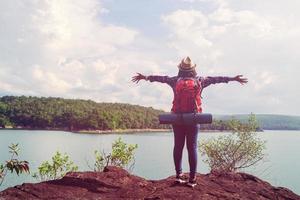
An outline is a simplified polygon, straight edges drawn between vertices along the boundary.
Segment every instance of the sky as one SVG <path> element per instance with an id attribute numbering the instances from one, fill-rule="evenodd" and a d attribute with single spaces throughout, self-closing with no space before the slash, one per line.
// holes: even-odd
<path id="1" fill-rule="evenodd" d="M 84 0 L 10 0 L 0 2 L 0 96 L 9 95 L 17 95 L 89 99 L 99 102 L 114 102 L 135 104 L 170 111 L 173 95 L 171 88 L 165 84 L 142 81 L 138 84 L 131 83 L 131 77 L 137 72 L 147 75 L 162 75 L 175 76 L 178 71 L 177 65 L 185 56 L 189 56 L 197 65 L 196 69 L 199 76 L 235 76 L 241 74 L 250 81 L 245 85 L 234 82 L 211 85 L 203 90 L 203 112 L 217 114 L 273 114 L 300 115 L 300 77 L 300 4 L 300 0 L 242 0 Z"/>

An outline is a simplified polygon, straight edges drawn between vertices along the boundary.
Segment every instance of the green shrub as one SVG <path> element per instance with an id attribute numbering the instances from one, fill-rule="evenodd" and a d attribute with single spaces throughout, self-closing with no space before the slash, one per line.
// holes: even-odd
<path id="1" fill-rule="evenodd" d="M 203 156 L 205 156 L 204 162 L 208 164 L 212 170 L 230 171 L 234 171 L 254 165 L 263 159 L 264 155 L 263 151 L 265 148 L 265 142 L 258 138 L 256 132 L 258 125 L 254 115 L 251 115 L 248 120 L 248 122 L 244 124 L 237 120 L 233 119 L 229 122 L 230 130 L 232 130 L 232 133 L 227 135 L 223 135 L 216 138 L 212 138 L 199 143 L 199 149 Z"/>
<path id="2" fill-rule="evenodd" d="M 0 186 L 1 186 L 9 170 L 12 174 L 14 172 L 18 175 L 21 173 L 25 172 L 29 173 L 29 163 L 26 161 L 21 161 L 17 159 L 20 150 L 18 146 L 18 144 L 11 144 L 11 146 L 9 146 L 9 152 L 11 155 L 11 156 L 10 160 L 6 161 L 5 164 L 0 164 Z"/>
<path id="3" fill-rule="evenodd" d="M 137 144 L 133 145 L 134 144 L 127 144 L 121 140 L 120 136 L 112 145 L 112 149 L 111 153 L 108 154 L 104 152 L 105 151 L 100 152 L 96 150 L 94 153 L 95 153 L 95 159 L 94 170 L 97 171 L 102 171 L 105 167 L 110 165 L 124 168 L 128 168 L 130 171 L 134 166 L 134 151 L 138 148 Z"/>
<path id="4" fill-rule="evenodd" d="M 78 170 L 78 166 L 74 165 L 74 163 L 72 162 L 67 154 L 61 154 L 58 150 L 52 158 L 52 162 L 46 161 L 41 164 L 38 168 L 38 172 L 34 173 L 33 176 L 34 178 L 39 179 L 43 181 L 48 180 L 58 179 L 63 177 L 66 173 L 73 171 L 77 171 Z"/>

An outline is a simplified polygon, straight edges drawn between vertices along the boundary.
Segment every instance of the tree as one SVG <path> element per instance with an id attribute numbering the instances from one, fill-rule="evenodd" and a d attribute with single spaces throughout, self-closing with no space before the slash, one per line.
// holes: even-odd
<path id="1" fill-rule="evenodd" d="M 5 128 L 5 127 L 10 126 L 12 125 L 8 118 L 7 117 L 0 114 L 0 127 Z"/>
<path id="2" fill-rule="evenodd" d="M 95 159 L 94 170 L 97 171 L 102 171 L 105 167 L 110 165 L 114 166 L 123 167 L 121 168 L 129 167 L 129 171 L 133 168 L 134 164 L 134 151 L 138 148 L 137 144 L 133 145 L 134 144 L 127 144 L 119 137 L 112 145 L 112 149 L 111 153 L 108 154 L 104 152 L 105 151 L 100 152 L 96 150 L 95 153 Z"/>
<path id="3" fill-rule="evenodd" d="M 248 122 L 244 124 L 237 120 L 233 119 L 228 123 L 230 130 L 232 130 L 232 133 L 227 135 L 223 135 L 216 138 L 212 138 L 199 143 L 199 149 L 202 153 L 202 156 L 205 156 L 204 162 L 209 164 L 211 170 L 232 171 L 236 171 L 240 169 L 249 167 L 256 164 L 264 158 L 265 141 L 262 141 L 259 137 L 258 139 L 256 131 L 258 127 L 254 114 L 249 116 Z"/>
<path id="4" fill-rule="evenodd" d="M 119 129 L 142 128 L 154 128 L 165 127 L 163 126 L 159 126 L 157 116 L 164 112 L 150 108 L 146 108 L 141 106 L 117 103 L 99 103 L 88 100 L 80 100 L 56 98 L 51 97 L 47 98 L 31 97 L 19 96 L 21 97 L 5 96 L 0 98 L 0 126 L 11 125 L 16 127 L 35 128 L 56 128 L 68 130 L 108 130 Z"/>
<path id="5" fill-rule="evenodd" d="M 1 186 L 9 170 L 12 174 L 14 172 L 18 175 L 25 172 L 29 173 L 29 163 L 26 161 L 21 161 L 17 159 L 20 150 L 18 146 L 18 144 L 11 144 L 11 146 L 9 146 L 10 151 L 8 152 L 12 155 L 11 156 L 10 160 L 6 161 L 5 164 L 0 164 L 0 186 Z"/>
<path id="6" fill-rule="evenodd" d="M 60 178 L 62 178 L 67 172 L 76 171 L 78 170 L 78 166 L 74 165 L 74 163 L 72 162 L 67 154 L 61 154 L 58 150 L 52 158 L 52 163 L 48 161 L 44 161 L 38 168 L 38 172 L 34 173 L 33 176 L 34 178 L 39 179 L 43 181 L 48 180 L 52 180 Z"/>

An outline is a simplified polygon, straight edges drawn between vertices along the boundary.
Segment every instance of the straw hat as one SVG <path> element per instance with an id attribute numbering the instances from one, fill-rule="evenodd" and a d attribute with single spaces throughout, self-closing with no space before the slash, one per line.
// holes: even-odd
<path id="1" fill-rule="evenodd" d="M 197 65 L 193 63 L 191 59 L 187 56 L 188 57 L 183 58 L 181 62 L 180 62 L 178 66 L 179 70 L 186 71 L 190 71 L 194 70 L 194 69 L 196 66 Z"/>

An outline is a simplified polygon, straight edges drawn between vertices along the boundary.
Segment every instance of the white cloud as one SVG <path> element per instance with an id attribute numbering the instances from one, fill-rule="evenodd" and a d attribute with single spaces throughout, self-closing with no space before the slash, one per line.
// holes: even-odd
<path id="1" fill-rule="evenodd" d="M 208 24 L 208 20 L 206 16 L 203 15 L 200 11 L 192 10 L 177 10 L 169 15 L 165 16 L 162 17 L 163 20 L 170 28 L 173 31 L 174 35 L 173 37 L 177 38 L 181 40 L 179 43 L 181 42 L 186 43 L 195 43 L 197 46 L 202 47 L 209 47 L 212 45 L 210 41 L 209 40 L 205 38 L 205 33 L 202 31 L 207 28 Z M 181 45 L 176 46 L 175 44 L 171 45 L 181 50 Z"/>
<path id="2" fill-rule="evenodd" d="M 35 90 L 39 90 L 40 93 L 45 95 L 46 94 L 50 93 L 59 94 L 61 95 L 67 92 L 68 92 L 68 90 L 72 88 L 72 84 L 71 83 L 66 81 L 58 76 L 58 73 L 49 72 L 48 70 L 44 70 L 39 66 L 37 65 L 33 67 L 32 72 L 32 78 L 31 80 L 33 84 L 38 84 L 35 86 Z"/>
<path id="3" fill-rule="evenodd" d="M 137 31 L 129 28 L 105 23 L 101 21 L 101 14 L 105 11 L 107 15 L 107 11 L 97 0 L 77 1 L 46 1 L 42 2 L 33 0 L 26 3 L 22 1 L 6 2 L 1 2 L 0 22 L 4 22 L 0 34 L 0 40 L 1 58 L 0 62 L 1 70 L 0 77 L 3 83 L 0 85 L 0 89 L 5 93 L 29 94 L 51 96 L 82 97 L 102 100 L 95 92 L 101 93 L 101 88 L 106 88 L 106 93 L 110 88 L 117 88 L 119 84 L 117 82 L 120 63 L 112 63 L 111 58 L 119 54 L 120 49 L 125 48 L 133 42 L 138 34 Z M 73 90 L 80 91 L 96 91 L 90 96 L 86 93 L 80 93 L 73 94 Z M 111 101 L 107 97 L 105 101 Z"/>
<path id="4" fill-rule="evenodd" d="M 190 55 L 198 65 L 198 70 L 203 75 L 212 75 L 210 76 L 243 74 L 249 79 L 249 83 L 246 88 L 237 87 L 232 84 L 227 85 L 213 86 L 205 90 L 204 94 L 208 100 L 205 103 L 204 107 L 211 112 L 230 113 L 249 112 L 291 113 L 300 114 L 295 97 L 300 95 L 299 91 L 293 93 L 286 92 L 300 83 L 296 74 L 290 74 L 290 71 L 300 72 L 296 67 L 300 62 L 293 59 L 299 56 L 299 51 L 296 50 L 299 46 L 296 41 L 300 40 L 299 23 L 295 21 L 291 14 L 284 17 L 271 13 L 268 16 L 267 12 L 261 13 L 255 8 L 249 7 L 237 7 L 242 4 L 234 0 L 236 6 L 232 6 L 232 1 L 219 0 L 195 1 L 189 3 L 205 2 L 212 5 L 214 9 L 205 13 L 201 10 L 190 9 L 186 10 L 178 10 L 163 16 L 162 19 L 170 31 L 170 35 L 169 44 L 176 49 L 180 56 Z M 289 95 L 289 101 L 284 100 L 282 94 Z M 240 105 L 246 105 L 243 109 Z M 294 79 L 293 83 L 290 79 Z"/>
<path id="5" fill-rule="evenodd" d="M 270 84 L 275 84 L 279 79 L 278 80 L 278 76 L 274 75 L 272 72 L 264 71 L 260 71 L 262 72 L 256 72 L 258 73 L 254 76 L 256 76 L 256 80 L 257 81 L 253 82 L 254 86 L 254 89 L 259 90 L 266 87 L 272 85 Z"/>
<path id="6" fill-rule="evenodd" d="M 92 54 L 101 55 L 115 52 L 118 45 L 123 45 L 130 44 L 136 36 L 137 32 L 128 28 L 111 25 L 106 25 L 100 21 L 99 15 L 102 9 L 100 4 L 96 0 L 78 1 L 70 1 L 66 0 L 64 1 L 49 1 L 44 5 L 34 5 L 38 7 L 35 13 L 31 15 L 32 22 L 37 30 L 44 38 L 45 45 L 53 50 L 72 56 L 76 53 L 82 56 L 82 54 Z"/>
<path id="7" fill-rule="evenodd" d="M 131 76 L 136 72 L 150 74 L 177 75 L 177 65 L 181 58 L 189 54 L 196 63 L 199 74 L 214 76 L 243 74 L 249 79 L 249 83 L 242 87 L 237 83 L 212 86 L 203 93 L 205 111 L 216 113 L 246 113 L 255 112 L 300 114 L 300 110 L 296 101 L 300 95 L 296 85 L 300 84 L 298 76 L 300 72 L 297 68 L 300 64 L 299 57 L 300 23 L 299 1 L 292 0 L 287 2 L 253 0 L 249 1 L 225 0 L 185 0 L 184 7 L 165 13 L 161 16 L 153 16 L 161 20 L 162 24 L 151 24 L 157 33 L 152 35 L 143 33 L 138 25 L 134 28 L 113 18 L 106 20 L 110 13 L 120 17 L 114 7 L 106 8 L 100 0 L 73 1 L 67 0 L 39 1 L 27 0 L 0 1 L 0 86 L 1 94 L 8 94 L 50 96 L 91 99 L 98 101 L 125 102 L 170 110 L 173 93 L 167 85 L 142 82 L 138 85 L 131 84 Z M 136 20 L 143 21 L 143 16 L 137 16 Z"/>

